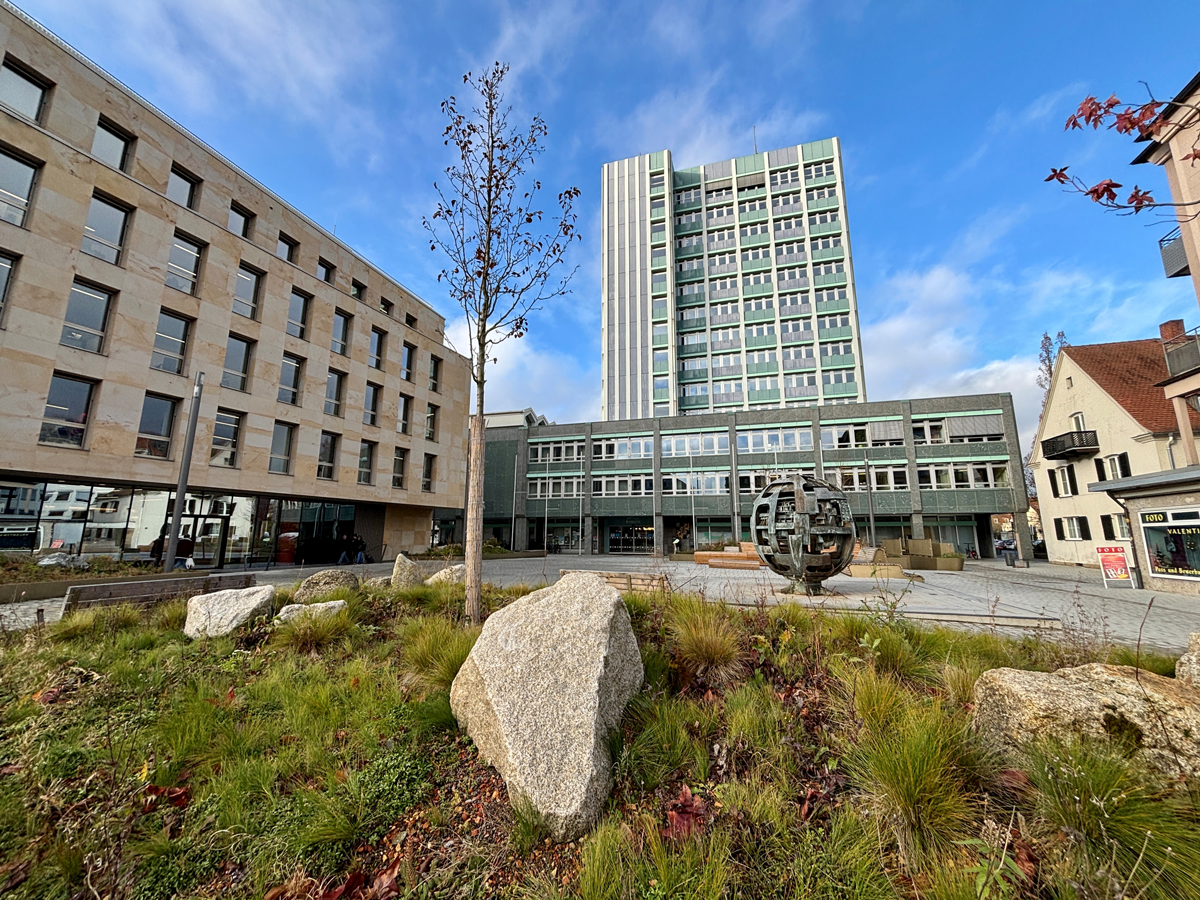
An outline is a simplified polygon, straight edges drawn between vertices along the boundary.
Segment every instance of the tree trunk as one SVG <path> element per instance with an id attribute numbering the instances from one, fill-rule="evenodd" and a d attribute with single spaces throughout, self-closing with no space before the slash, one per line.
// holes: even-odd
<path id="1" fill-rule="evenodd" d="M 464 551 L 465 575 L 465 613 L 473 625 L 482 623 L 482 556 L 484 499 L 485 433 L 484 398 L 485 387 L 481 362 L 479 377 L 476 381 L 476 412 L 471 421 L 469 436 L 469 464 Z"/>

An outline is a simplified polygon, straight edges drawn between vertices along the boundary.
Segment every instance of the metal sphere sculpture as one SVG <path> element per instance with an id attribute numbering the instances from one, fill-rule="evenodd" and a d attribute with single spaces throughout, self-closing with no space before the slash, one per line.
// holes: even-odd
<path id="1" fill-rule="evenodd" d="M 754 502 L 752 509 L 752 538 L 760 558 L 772 570 L 793 580 L 793 590 L 802 583 L 807 594 L 822 594 L 822 582 L 843 570 L 852 559 L 857 534 L 848 497 L 834 485 L 807 474 L 797 473 L 771 481 Z"/>

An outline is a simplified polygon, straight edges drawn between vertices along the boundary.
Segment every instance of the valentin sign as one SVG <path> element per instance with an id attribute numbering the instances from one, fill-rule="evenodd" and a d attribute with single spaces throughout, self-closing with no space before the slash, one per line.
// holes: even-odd
<path id="1" fill-rule="evenodd" d="M 1139 517 L 1145 543 L 1149 573 L 1158 577 L 1200 579 L 1200 510 L 1188 509 L 1166 511 L 1142 512 Z"/>

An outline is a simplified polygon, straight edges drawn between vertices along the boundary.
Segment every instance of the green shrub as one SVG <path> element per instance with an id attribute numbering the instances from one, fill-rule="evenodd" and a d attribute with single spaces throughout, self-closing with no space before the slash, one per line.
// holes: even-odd
<path id="1" fill-rule="evenodd" d="M 654 692 L 659 692 L 667 689 L 670 671 L 670 660 L 668 656 L 653 646 L 643 643 L 640 649 L 644 672 L 645 684 Z"/>
<path id="2" fill-rule="evenodd" d="M 419 701 L 405 706 L 405 714 L 418 735 L 457 730 L 458 725 L 450 705 L 448 692 L 438 692 Z"/>
<path id="3" fill-rule="evenodd" d="M 1111 664 L 1137 667 L 1154 673 L 1164 677 L 1174 677 L 1177 657 L 1143 649 L 1140 652 L 1134 649 L 1122 646 L 1112 648 L 1107 660 Z"/>
<path id="4" fill-rule="evenodd" d="M 840 672 L 832 700 L 835 712 L 843 725 L 852 729 L 860 724 L 873 734 L 884 734 L 912 707 L 912 697 L 892 676 L 879 673 L 871 667 L 853 667 Z"/>
<path id="5" fill-rule="evenodd" d="M 978 749 L 965 717 L 948 714 L 937 703 L 924 707 L 913 706 L 889 728 L 865 730 L 845 758 L 852 778 L 883 829 L 892 833 L 906 867 L 919 872 L 954 849 L 965 836 L 973 815 L 969 790 L 986 776 L 986 756 Z"/>
<path id="6" fill-rule="evenodd" d="M 667 625 L 672 638 L 677 662 L 685 680 L 701 679 L 709 685 L 720 687 L 732 681 L 744 668 L 741 632 L 724 606 L 708 602 L 698 597 L 685 595 L 672 598 L 667 613 Z"/>
<path id="7" fill-rule="evenodd" d="M 515 795 L 512 799 L 512 825 L 509 836 L 510 844 L 518 855 L 525 856 L 549 834 L 548 824 L 545 816 L 526 798 Z"/>
<path id="8" fill-rule="evenodd" d="M 1134 760 L 1126 758 L 1121 749 L 1094 741 L 1075 741 L 1065 744 L 1045 742 L 1031 747 L 1029 776 L 1037 790 L 1035 806 L 1038 815 L 1057 830 L 1056 839 L 1064 844 L 1064 879 L 1087 885 L 1081 896 L 1098 889 L 1104 897 L 1112 881 L 1120 885 L 1124 896 L 1161 900 L 1200 897 L 1196 873 L 1200 871 L 1200 813 L 1189 796 L 1168 792 Z"/>
<path id="9" fill-rule="evenodd" d="M 910 681 L 924 681 L 930 676 L 930 669 L 918 654 L 906 637 L 893 628 L 881 628 L 868 633 L 873 645 L 872 660 L 874 666 L 880 673 L 894 676 L 899 679 Z"/>
<path id="10" fill-rule="evenodd" d="M 781 775 L 793 767 L 794 757 L 784 742 L 786 735 L 783 709 L 770 686 L 764 683 L 749 682 L 730 693 L 725 699 L 724 710 L 727 723 L 727 737 L 731 747 L 748 762 L 747 771 L 763 764 L 773 768 Z"/>
<path id="11" fill-rule="evenodd" d="M 336 641 L 340 641 L 350 635 L 355 628 L 349 609 L 344 609 L 335 613 L 315 615 L 306 611 L 289 620 L 278 625 L 272 636 L 272 643 L 277 646 L 286 647 L 298 653 L 308 653 L 322 648 Z"/>
<path id="12" fill-rule="evenodd" d="M 427 692 L 448 691 L 461 666 L 465 661 L 480 632 L 480 628 L 460 626 L 441 616 L 426 616 L 409 623 L 402 635 L 402 656 L 404 667 L 420 687 Z"/>
<path id="13" fill-rule="evenodd" d="M 948 663 L 942 667 L 941 682 L 951 703 L 961 706 L 971 702 L 975 684 L 983 670 L 982 665 L 974 660 L 964 660 L 961 665 Z"/>
<path id="14" fill-rule="evenodd" d="M 186 622 L 187 614 L 187 600 L 177 598 L 164 601 L 155 606 L 151 615 L 151 622 L 154 627 L 163 631 L 181 632 Z"/>
<path id="15" fill-rule="evenodd" d="M 877 839 L 858 815 L 844 809 L 834 813 L 826 829 L 811 826 L 799 831 L 785 831 L 764 842 L 765 859 L 759 869 L 746 874 L 747 880 L 761 880 L 759 896 L 771 896 L 787 900 L 892 900 L 899 895 L 885 871 Z"/>
<path id="16" fill-rule="evenodd" d="M 653 790 L 678 771 L 683 770 L 686 775 L 698 770 L 707 775 L 708 757 L 706 741 L 692 736 L 688 724 L 700 721 L 697 708 L 686 701 L 664 697 L 653 699 L 642 693 L 632 701 L 626 715 L 636 734 L 622 749 L 616 767 L 618 778 L 626 778 L 643 790 Z"/>

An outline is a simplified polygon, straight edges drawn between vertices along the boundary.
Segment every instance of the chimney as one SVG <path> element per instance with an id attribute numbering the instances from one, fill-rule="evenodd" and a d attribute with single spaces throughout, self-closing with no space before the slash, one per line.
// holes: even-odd
<path id="1" fill-rule="evenodd" d="M 1160 324 L 1160 337 L 1163 342 L 1167 342 L 1182 336 L 1185 334 L 1184 320 L 1180 319 L 1173 319 Z"/>

